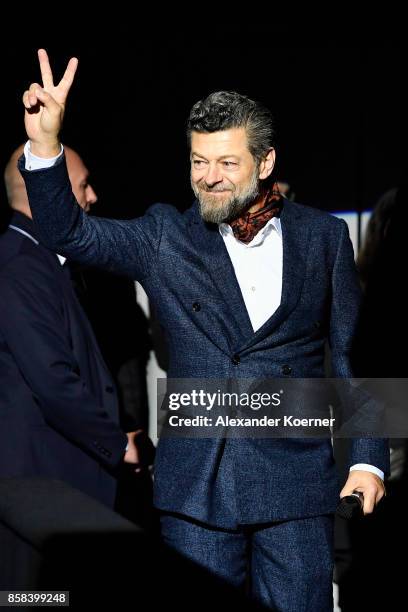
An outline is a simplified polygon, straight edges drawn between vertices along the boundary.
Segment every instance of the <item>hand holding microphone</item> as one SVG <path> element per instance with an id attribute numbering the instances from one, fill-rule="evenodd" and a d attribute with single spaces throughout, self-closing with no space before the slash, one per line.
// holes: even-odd
<path id="1" fill-rule="evenodd" d="M 385 494 L 385 488 L 383 480 L 377 475 L 367 470 L 359 470 L 355 469 L 350 471 L 346 482 L 340 494 L 341 499 L 336 511 L 337 515 L 347 519 L 368 515 L 372 513 L 377 505 Z"/>
<path id="2" fill-rule="evenodd" d="M 353 490 L 351 494 L 346 496 L 342 498 L 336 510 L 336 514 L 342 518 L 347 519 L 347 520 L 362 517 L 363 515 L 364 496 L 361 491 Z"/>

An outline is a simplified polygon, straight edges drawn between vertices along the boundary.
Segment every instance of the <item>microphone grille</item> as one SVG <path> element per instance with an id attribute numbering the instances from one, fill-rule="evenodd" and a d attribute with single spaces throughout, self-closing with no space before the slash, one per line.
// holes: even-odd
<path id="1" fill-rule="evenodd" d="M 337 508 L 336 514 L 342 518 L 346 519 L 350 519 L 361 515 L 362 507 L 360 502 L 357 497 L 351 496 L 347 496 L 342 499 Z"/>

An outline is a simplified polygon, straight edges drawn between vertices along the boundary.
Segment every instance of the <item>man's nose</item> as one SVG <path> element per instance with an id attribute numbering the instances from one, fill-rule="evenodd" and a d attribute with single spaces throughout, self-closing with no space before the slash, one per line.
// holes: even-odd
<path id="1" fill-rule="evenodd" d="M 88 205 L 92 205 L 96 203 L 98 198 L 95 192 L 91 186 L 89 184 L 86 188 L 86 201 Z"/>
<path id="2" fill-rule="evenodd" d="M 217 164 L 209 164 L 208 171 L 205 177 L 205 181 L 207 185 L 207 186 L 211 187 L 220 182 L 222 182 L 223 178 L 221 171 Z"/>

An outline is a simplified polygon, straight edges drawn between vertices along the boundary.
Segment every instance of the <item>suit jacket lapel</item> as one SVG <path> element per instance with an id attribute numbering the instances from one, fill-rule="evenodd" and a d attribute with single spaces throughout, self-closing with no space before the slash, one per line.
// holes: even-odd
<path id="1" fill-rule="evenodd" d="M 231 322 L 228 326 L 232 347 L 242 343 L 243 338 L 248 339 L 254 333 L 232 263 L 229 256 L 222 237 L 217 226 L 204 223 L 199 214 L 197 201 L 193 206 L 190 228 L 192 240 L 202 260 L 206 271 L 210 276 L 220 296 L 225 302 L 231 314 Z"/>
<path id="2" fill-rule="evenodd" d="M 280 305 L 273 315 L 268 319 L 260 329 L 256 331 L 248 341 L 241 344 L 238 350 L 242 351 L 265 339 L 287 318 L 297 305 L 305 278 L 307 254 L 310 236 L 310 228 L 303 222 L 301 215 L 289 201 L 285 200 L 280 217 L 282 231 L 283 251 L 282 293 Z"/>
<path id="3" fill-rule="evenodd" d="M 205 266 L 220 294 L 228 306 L 233 323 L 229 326 L 233 350 L 241 352 L 260 342 L 273 332 L 289 315 L 295 307 L 299 299 L 304 280 L 307 254 L 310 235 L 310 230 L 307 224 L 303 223 L 302 216 L 291 202 L 285 200 L 280 217 L 281 222 L 283 245 L 283 267 L 281 304 L 275 312 L 255 334 L 251 323 L 235 273 L 234 269 L 218 227 L 203 222 L 199 214 L 197 202 L 193 207 L 191 216 L 190 229 L 192 238 Z"/>

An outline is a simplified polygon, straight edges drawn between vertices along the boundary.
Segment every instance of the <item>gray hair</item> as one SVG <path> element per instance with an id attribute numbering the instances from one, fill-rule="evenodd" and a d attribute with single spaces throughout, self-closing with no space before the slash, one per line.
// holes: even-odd
<path id="1" fill-rule="evenodd" d="M 263 159 L 271 148 L 275 148 L 275 131 L 273 118 L 271 112 L 261 104 L 247 97 L 236 92 L 226 91 L 218 91 L 199 101 L 192 108 L 187 123 L 187 138 L 190 146 L 192 132 L 210 133 L 229 129 L 242 127 L 246 129 L 249 151 L 258 163 Z"/>

